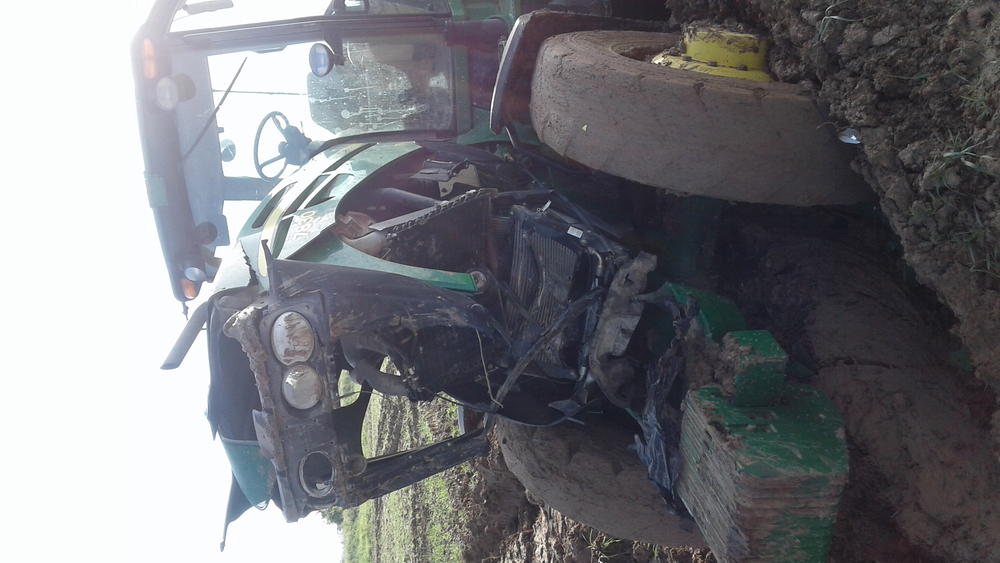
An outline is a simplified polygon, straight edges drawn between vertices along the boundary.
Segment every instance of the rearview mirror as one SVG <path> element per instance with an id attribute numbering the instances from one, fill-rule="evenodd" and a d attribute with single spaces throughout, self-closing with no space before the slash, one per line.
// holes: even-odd
<path id="1" fill-rule="evenodd" d="M 309 55 L 309 64 L 312 74 L 318 77 L 323 77 L 330 73 L 334 66 L 338 64 L 343 65 L 343 57 L 338 57 L 328 45 L 324 43 L 316 43 L 310 48 Z"/>
<path id="2" fill-rule="evenodd" d="M 220 157 L 223 162 L 230 162 L 235 159 L 236 153 L 236 145 L 231 139 L 224 139 L 220 141 L 221 153 Z"/>

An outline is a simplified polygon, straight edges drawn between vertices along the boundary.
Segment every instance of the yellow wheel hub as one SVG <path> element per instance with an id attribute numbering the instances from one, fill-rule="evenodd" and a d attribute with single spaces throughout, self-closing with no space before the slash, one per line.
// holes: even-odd
<path id="1" fill-rule="evenodd" d="M 684 32 L 683 47 L 684 55 L 678 56 L 661 53 L 652 58 L 652 63 L 674 68 L 714 75 L 763 82 L 773 81 L 766 71 L 767 40 L 757 35 L 734 32 L 711 28 L 690 28 Z"/>

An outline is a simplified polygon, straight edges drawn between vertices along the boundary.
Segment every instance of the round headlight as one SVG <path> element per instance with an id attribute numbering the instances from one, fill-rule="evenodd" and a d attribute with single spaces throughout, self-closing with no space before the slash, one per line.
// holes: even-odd
<path id="1" fill-rule="evenodd" d="M 286 312 L 277 318 L 272 328 L 272 348 L 278 360 L 286 366 L 306 361 L 311 357 L 315 347 L 315 335 L 307 319 L 299 313 L 293 312 Z"/>
<path id="2" fill-rule="evenodd" d="M 169 77 L 163 77 L 156 83 L 155 90 L 155 97 L 157 105 L 162 109 L 169 111 L 176 107 L 180 100 L 180 95 L 179 88 L 176 82 Z"/>
<path id="3" fill-rule="evenodd" d="M 322 397 L 323 387 L 319 374 L 312 368 L 306 365 L 297 365 L 286 370 L 282 387 L 282 393 L 288 404 L 297 409 L 306 410 L 316 405 Z"/>
<path id="4" fill-rule="evenodd" d="M 155 88 L 155 100 L 157 105 L 164 110 L 169 111 L 175 108 L 179 102 L 185 101 L 191 99 L 195 93 L 195 87 L 193 82 L 190 77 L 185 74 L 178 74 L 170 77 L 164 77 L 157 81 Z"/>
<path id="5" fill-rule="evenodd" d="M 303 459 L 300 465 L 300 481 L 304 490 L 311 496 L 319 498 L 329 496 L 333 489 L 334 466 L 326 453 L 317 451 L 309 454 Z"/>

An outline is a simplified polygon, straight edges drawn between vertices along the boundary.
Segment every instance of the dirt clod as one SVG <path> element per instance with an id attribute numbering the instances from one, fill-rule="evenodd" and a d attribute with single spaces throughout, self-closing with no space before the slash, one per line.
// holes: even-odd
<path id="1" fill-rule="evenodd" d="M 954 330 L 968 347 L 979 378 L 998 389 L 1000 385 L 1000 228 L 1000 45 L 1000 5 L 990 1 L 951 0 L 934 2 L 883 0 L 868 1 L 782 0 L 751 2 L 736 0 L 672 0 L 673 18 L 679 22 L 707 19 L 718 21 L 735 18 L 772 36 L 771 65 L 780 80 L 807 78 L 819 84 L 819 99 L 829 106 L 831 121 L 862 128 L 863 148 L 858 163 L 880 197 L 882 210 L 902 240 L 906 259 L 920 282 L 933 289 L 958 318 Z"/>

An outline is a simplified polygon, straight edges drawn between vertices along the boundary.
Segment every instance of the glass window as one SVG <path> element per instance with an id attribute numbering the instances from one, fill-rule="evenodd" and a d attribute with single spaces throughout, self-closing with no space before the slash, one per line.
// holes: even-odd
<path id="1" fill-rule="evenodd" d="M 370 40 L 344 40 L 345 64 L 334 68 L 326 77 L 318 78 L 309 71 L 308 56 L 311 43 L 289 45 L 278 51 L 264 52 L 236 52 L 210 56 L 208 61 L 214 100 L 218 104 L 231 82 L 232 88 L 216 117 L 220 140 L 233 142 L 235 157 L 223 164 L 224 175 L 231 177 L 257 177 L 254 161 L 254 142 L 259 126 L 261 132 L 257 149 L 259 162 L 266 162 L 279 154 L 279 146 L 284 140 L 276 124 L 269 122 L 260 127 L 266 115 L 277 111 L 309 138 L 319 140 L 367 132 L 425 129 L 449 130 L 453 122 L 452 68 L 449 51 L 440 36 L 416 34 L 374 38 Z M 269 177 L 277 174 L 285 162 L 278 160 L 264 168 Z M 243 68 L 233 83 L 233 78 L 242 64 Z M 289 165 L 284 173 L 290 173 L 295 168 Z"/>
<path id="2" fill-rule="evenodd" d="M 392 15 L 447 14 L 449 9 L 447 0 L 344 0 L 340 2 L 333 0 L 192 0 L 183 5 L 175 14 L 170 31 L 186 31 L 278 21 L 314 16 L 331 15 L 355 15 L 359 14 Z"/>

